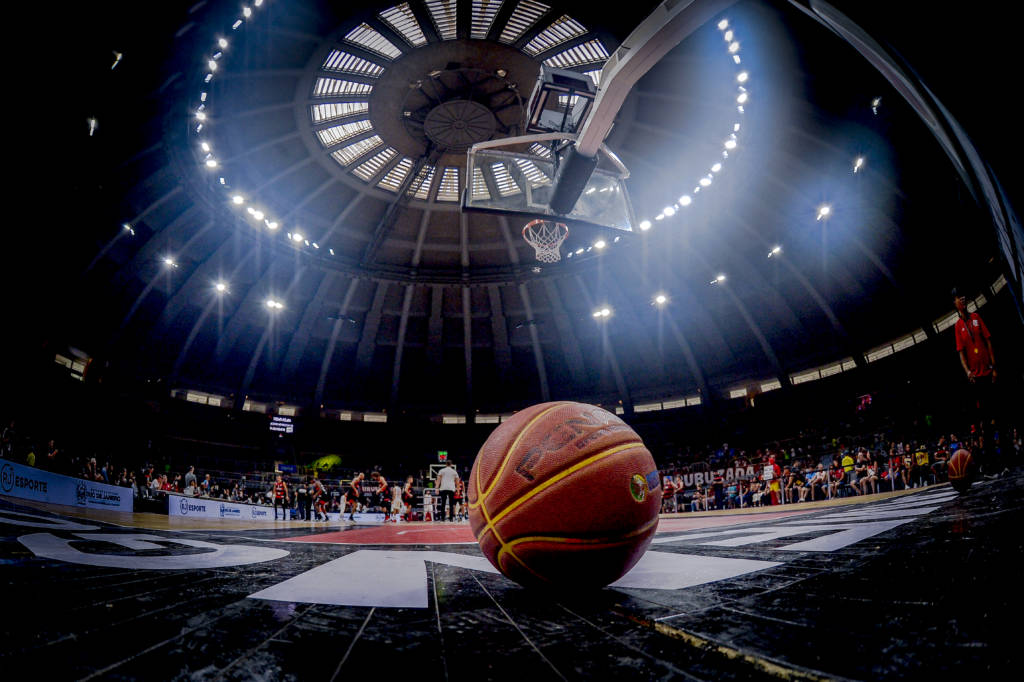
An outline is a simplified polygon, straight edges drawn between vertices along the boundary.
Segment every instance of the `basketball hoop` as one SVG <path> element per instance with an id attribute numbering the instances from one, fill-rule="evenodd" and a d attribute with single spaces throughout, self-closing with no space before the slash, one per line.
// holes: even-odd
<path id="1" fill-rule="evenodd" d="M 535 219 L 526 224 L 523 230 L 523 239 L 534 248 L 537 260 L 546 263 L 554 263 L 561 259 L 559 248 L 568 235 L 569 231 L 567 225 L 542 219 Z"/>

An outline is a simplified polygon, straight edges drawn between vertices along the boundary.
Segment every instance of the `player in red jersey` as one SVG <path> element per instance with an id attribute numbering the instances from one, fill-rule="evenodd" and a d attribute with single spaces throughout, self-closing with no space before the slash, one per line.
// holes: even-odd
<path id="1" fill-rule="evenodd" d="M 359 472 L 352 480 L 349 485 L 346 495 L 347 501 L 353 506 L 349 518 L 350 522 L 355 522 L 354 514 L 360 502 L 362 494 L 361 485 L 364 478 L 364 474 Z"/>
<path id="2" fill-rule="evenodd" d="M 464 499 L 464 488 L 465 484 L 460 477 L 456 482 L 456 487 L 453 498 L 454 501 L 455 521 L 461 521 L 466 510 L 463 503 Z M 468 520 L 468 511 L 465 515 Z"/>
<path id="3" fill-rule="evenodd" d="M 313 510 L 316 520 L 328 521 L 326 509 L 327 492 L 322 482 L 319 478 L 313 478 L 312 493 Z"/>
<path id="4" fill-rule="evenodd" d="M 383 507 L 385 516 L 385 522 L 389 521 L 391 512 L 392 496 L 390 487 L 384 476 L 379 472 L 373 472 L 372 476 L 377 484 L 376 495 L 379 501 L 379 505 Z"/>
<path id="5" fill-rule="evenodd" d="M 290 496 L 287 483 L 283 481 L 283 478 L 279 473 L 276 477 L 276 481 L 273 486 L 273 506 L 276 521 L 277 517 L 277 510 L 279 505 L 282 510 L 282 519 L 288 521 L 288 510 L 290 503 Z"/>
<path id="6" fill-rule="evenodd" d="M 414 501 L 413 482 L 414 480 L 412 476 L 408 476 L 402 490 L 401 496 L 403 507 L 403 512 L 404 518 L 407 522 L 412 520 L 412 512 Z"/>

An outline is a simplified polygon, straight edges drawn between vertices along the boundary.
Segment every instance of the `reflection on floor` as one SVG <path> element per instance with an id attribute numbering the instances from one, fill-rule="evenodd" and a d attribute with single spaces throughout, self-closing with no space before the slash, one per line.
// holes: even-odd
<path id="1" fill-rule="evenodd" d="M 481 555 L 465 524 L 403 524 L 345 529 L 304 523 L 172 522 L 165 516 L 88 513 L 0 500 L 0 572 L 15 605 L 1 627 L 0 666 L 44 670 L 54 678 L 130 677 L 329 678 L 368 673 L 459 679 L 830 678 L 867 678 L 1009 671 L 1022 660 L 1010 626 L 1024 602 L 1015 586 L 1020 556 L 1024 474 L 978 483 L 962 497 L 945 485 L 901 494 L 772 508 L 752 513 L 718 512 L 662 518 L 656 540 L 636 568 L 612 587 L 588 595 L 526 591 L 495 572 Z"/>

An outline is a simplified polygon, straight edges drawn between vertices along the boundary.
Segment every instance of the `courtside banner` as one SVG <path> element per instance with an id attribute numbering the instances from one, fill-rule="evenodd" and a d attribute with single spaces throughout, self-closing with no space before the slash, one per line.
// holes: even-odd
<path id="1" fill-rule="evenodd" d="M 273 507 L 268 506 L 261 506 L 200 497 L 191 497 L 168 492 L 168 512 L 169 516 L 196 518 L 217 518 L 252 521 L 274 521 Z"/>
<path id="2" fill-rule="evenodd" d="M 0 460 L 0 494 L 30 500 L 68 506 L 74 506 L 123 512 L 133 512 L 133 489 L 80 479 L 50 472 L 9 461 Z"/>

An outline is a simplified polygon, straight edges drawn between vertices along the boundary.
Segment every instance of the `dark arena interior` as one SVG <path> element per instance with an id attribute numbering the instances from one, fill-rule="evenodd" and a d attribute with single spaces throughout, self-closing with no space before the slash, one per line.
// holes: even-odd
<path id="1" fill-rule="evenodd" d="M 11 62 L 10 106 L 25 153 L 10 152 L 19 212 L 5 231 L 0 420 L 0 578 L 5 592 L 0 657 L 4 679 L 450 679 L 454 680 L 995 678 L 1021 669 L 1019 571 L 1024 517 L 1024 237 L 1014 104 L 1020 60 L 1006 4 L 798 0 L 583 2 L 576 0 L 170 0 L 158 3 L 115 1 L 32 7 L 7 30 L 24 49 Z M 630 571 L 601 590 L 563 583 L 522 587 L 493 566 L 473 533 L 487 491 L 471 470 L 484 441 L 540 403 L 574 404 L 641 438 L 657 470 L 584 485 L 582 463 L 542 481 L 521 466 L 564 451 L 527 452 L 515 469 L 526 493 L 486 522 L 504 551 L 537 538 L 500 539 L 498 515 L 531 515 L 538 527 L 568 519 L 620 519 L 622 507 L 660 496 L 660 513 Z M 586 530 L 550 539 L 556 563 L 560 545 L 604 541 Z M 496 478 L 517 453 L 521 436 L 506 448 Z"/>

